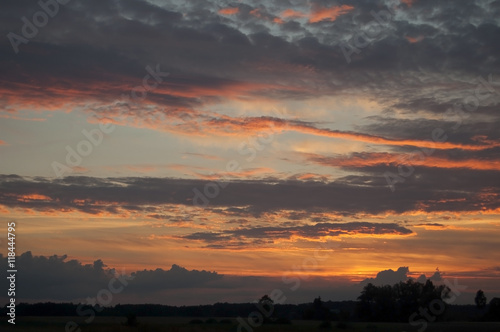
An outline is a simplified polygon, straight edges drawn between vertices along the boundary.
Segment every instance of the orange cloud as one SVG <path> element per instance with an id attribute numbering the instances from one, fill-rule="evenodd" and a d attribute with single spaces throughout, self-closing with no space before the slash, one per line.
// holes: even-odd
<path id="1" fill-rule="evenodd" d="M 415 37 L 405 36 L 405 38 L 411 43 L 417 43 L 423 40 L 425 38 L 421 35 L 418 35 L 420 36 L 413 38 Z"/>
<path id="2" fill-rule="evenodd" d="M 300 125 L 291 125 L 286 128 L 289 129 L 293 129 L 300 132 L 314 134 L 314 135 L 347 139 L 369 143 L 396 146 L 412 146 L 433 149 L 456 149 L 454 148 L 465 150 L 478 151 L 500 146 L 500 142 L 482 142 L 484 145 L 473 145 L 449 142 L 435 142 L 428 140 L 394 139 L 390 139 L 378 136 L 352 132 L 347 132 L 325 129 L 316 128 L 311 126 L 298 124 Z"/>
<path id="3" fill-rule="evenodd" d="M 310 15 L 309 19 L 309 23 L 314 23 L 326 20 L 331 21 L 335 21 L 338 16 L 345 14 L 354 9 L 354 6 L 344 5 L 339 6 L 335 6 L 328 8 L 320 7 L 313 9 Z"/>
<path id="4" fill-rule="evenodd" d="M 260 10 L 259 8 L 256 8 L 251 11 L 250 12 L 251 15 L 258 17 L 262 17 L 262 13 L 261 15 Z"/>
<path id="5" fill-rule="evenodd" d="M 293 10 L 294 9 L 287 9 L 281 13 L 281 17 L 284 18 L 286 18 L 293 17 L 291 18 L 307 17 L 308 15 L 302 12 Z"/>
<path id="6" fill-rule="evenodd" d="M 12 119 L 17 120 L 28 121 L 43 122 L 47 120 L 47 118 L 36 118 L 22 117 L 10 114 L 0 114 L 0 118 Z M 0 145 L 2 145 L 1 142 Z"/>
<path id="7" fill-rule="evenodd" d="M 128 165 L 124 167 L 127 169 L 136 172 L 145 173 L 154 171 L 158 170 L 161 166 L 162 165 L 143 164 L 141 165 Z"/>
<path id="8" fill-rule="evenodd" d="M 24 202 L 37 201 L 43 200 L 42 201 L 50 200 L 48 201 L 53 200 L 49 197 L 44 195 L 35 194 L 32 194 L 28 195 L 23 195 L 18 197 L 17 200 L 20 201 Z"/>
<path id="9" fill-rule="evenodd" d="M 122 108 L 113 104 L 122 91 L 128 91 L 136 82 L 133 77 L 117 76 L 114 85 L 96 84 L 91 82 L 47 80 L 43 90 L 39 89 L 40 82 L 36 82 L 32 85 L 15 83 L 7 87 L 0 87 L 0 93 L 13 112 L 18 108 L 55 110 L 62 109 L 70 110 L 76 105 L 85 101 L 87 105 L 92 102 L 109 103 L 101 106 L 107 110 L 98 114 L 99 120 L 104 120 L 111 123 L 172 132 L 187 135 L 205 136 L 211 134 L 226 136 L 243 135 L 245 129 L 256 132 L 268 129 L 272 127 L 280 131 L 289 130 L 318 136 L 338 138 L 376 144 L 399 146 L 414 146 L 423 148 L 450 149 L 459 149 L 477 151 L 500 146 L 500 142 L 490 141 L 482 139 L 473 145 L 448 142 L 437 143 L 424 140 L 405 140 L 391 139 L 372 135 L 319 128 L 306 124 L 297 123 L 270 118 L 233 118 L 216 114 L 201 113 L 187 108 L 177 108 L 167 114 L 160 101 L 155 99 L 155 95 L 161 99 L 166 95 L 170 96 L 212 100 L 216 96 L 228 99 L 236 99 L 271 91 L 302 92 L 307 89 L 296 87 L 269 83 L 226 81 L 212 86 L 175 82 L 165 82 L 155 90 L 155 94 L 142 103 L 143 105 L 158 106 L 157 111 L 150 111 L 151 117 L 135 117 L 132 110 L 125 114 Z M 192 121 L 181 121 L 180 113 L 187 114 Z M 166 117 L 168 115 L 169 121 L 159 121 L 158 117 Z M 178 123 L 172 123 L 171 119 L 179 118 Z M 109 95 L 104 95 L 102 91 L 111 91 Z M 25 99 L 26 94 L 32 96 L 29 100 Z M 47 94 L 55 97 L 47 99 Z M 88 120 L 93 122 L 96 118 Z M 6 145 L 2 140 L 0 144 Z M 289 70 L 294 68 L 285 68 Z"/>
<path id="10" fill-rule="evenodd" d="M 409 7 L 411 7 L 416 0 L 400 0 L 402 4 L 403 3 L 405 4 Z"/>
<path id="11" fill-rule="evenodd" d="M 1 140 L 0 141 L 0 145 L 8 145 L 5 141 Z"/>
<path id="12" fill-rule="evenodd" d="M 469 227 L 464 227 L 452 225 L 445 225 L 437 223 L 426 223 L 424 224 L 419 224 L 412 226 L 415 227 L 423 228 L 426 230 L 450 230 L 469 231 L 474 231 L 477 229 Z"/>
<path id="13" fill-rule="evenodd" d="M 78 106 L 87 105 L 104 100 L 114 100 L 123 93 L 130 91 L 133 86 L 137 84 L 137 78 L 121 75 L 114 75 L 112 82 L 96 82 L 88 80 L 69 80 L 49 77 L 42 81 L 34 79 L 30 84 L 14 82 L 4 86 L 0 85 L 0 94 L 4 98 L 0 103 L 8 115 L 22 109 L 29 109 L 35 111 L 64 111 L 69 112 Z M 26 118 L 22 118 L 2 115 L 2 117 L 22 120 L 43 121 L 46 119 Z M 25 98 L 28 94 L 31 98 Z"/>
<path id="14" fill-rule="evenodd" d="M 325 182 L 329 180 L 329 176 L 322 175 L 313 173 L 301 173 L 303 174 L 298 174 L 290 178 L 295 179 L 307 181 L 308 180 L 321 181 Z"/>
<path id="15" fill-rule="evenodd" d="M 226 8 L 220 9 L 218 12 L 223 15 L 234 15 L 238 13 L 239 12 L 239 8 L 237 7 L 228 7 Z"/>
<path id="16" fill-rule="evenodd" d="M 274 16 L 264 12 L 264 13 L 259 9 L 261 8 L 256 8 L 251 11 L 250 10 L 250 14 L 256 17 L 270 21 L 277 24 L 282 24 L 285 22 L 279 17 L 274 17 Z"/>
<path id="17" fill-rule="evenodd" d="M 237 177 L 244 178 L 245 178 L 262 174 L 272 174 L 276 172 L 274 169 L 266 167 L 258 167 L 260 168 L 256 168 L 245 170 L 243 170 L 239 172 L 225 172 L 218 175 L 217 178 Z"/>
<path id="18" fill-rule="evenodd" d="M 84 173 L 89 172 L 89 169 L 85 167 L 77 166 L 75 166 L 71 168 L 73 172 L 80 173 Z"/>
<path id="19" fill-rule="evenodd" d="M 185 159 L 187 157 L 197 157 L 210 160 L 225 160 L 222 158 L 217 156 L 205 154 L 197 153 L 184 153 L 184 156 L 181 158 Z"/>
<path id="20" fill-rule="evenodd" d="M 364 153 L 356 155 L 335 157 L 326 157 L 309 153 L 309 160 L 315 161 L 320 164 L 327 166 L 342 167 L 364 167 L 382 165 L 406 165 L 431 167 L 448 168 L 465 168 L 479 170 L 500 170 L 500 160 L 492 160 L 488 161 L 484 160 L 469 159 L 461 160 L 451 160 L 439 157 L 421 155 L 421 156 L 414 155 L 410 159 L 410 155 L 385 153 Z"/>
<path id="21" fill-rule="evenodd" d="M 261 91 L 278 90 L 299 91 L 303 91 L 303 89 L 295 87 L 276 84 L 261 83 L 253 82 L 237 82 L 233 81 L 222 85 L 206 86 L 197 86 L 186 84 L 185 86 L 178 83 L 174 85 L 167 82 L 163 83 L 159 88 L 155 90 L 155 93 L 182 97 L 193 98 L 221 96 L 225 98 L 236 98 L 242 96 L 244 96 Z"/>
<path id="22" fill-rule="evenodd" d="M 276 170 L 266 167 L 262 167 L 243 170 L 236 172 L 220 172 L 216 173 L 212 170 L 208 168 L 197 166 L 192 166 L 177 164 L 171 164 L 168 168 L 176 170 L 185 174 L 191 175 L 201 179 L 210 180 L 217 180 L 233 178 L 246 178 L 266 174 L 272 174 L 276 173 Z M 209 174 L 203 174 L 193 170 L 203 171 Z"/>
<path id="23" fill-rule="evenodd" d="M 161 121 L 157 118 L 145 118 L 129 117 L 129 121 L 122 119 L 99 118 L 99 120 L 106 120 L 118 124 L 171 132 L 183 135 L 204 137 L 208 135 L 225 136 L 248 136 L 253 134 L 266 133 L 272 134 L 291 131 L 318 136 L 337 138 L 381 145 L 396 146 L 411 146 L 432 149 L 459 149 L 471 151 L 479 151 L 496 147 L 500 147 L 500 142 L 489 140 L 482 140 L 475 145 L 450 142 L 436 142 L 429 140 L 397 139 L 391 139 L 379 136 L 347 131 L 317 128 L 308 124 L 299 123 L 287 120 L 268 117 L 237 118 L 214 113 L 195 113 L 191 115 L 195 117 L 189 122 L 171 124 L 172 121 Z M 228 87 L 228 94 L 238 95 L 239 91 L 243 92 L 253 88 L 264 86 L 243 85 L 239 86 Z M 486 163 L 489 169 L 497 163 Z M 166 116 L 161 111 L 156 116 Z M 113 116 L 108 112 L 108 118 Z M 121 112 L 115 116 L 122 116 Z"/>
<path id="24" fill-rule="evenodd" d="M 284 22 L 281 18 L 277 17 L 273 19 L 273 22 L 279 24 L 283 24 Z"/>

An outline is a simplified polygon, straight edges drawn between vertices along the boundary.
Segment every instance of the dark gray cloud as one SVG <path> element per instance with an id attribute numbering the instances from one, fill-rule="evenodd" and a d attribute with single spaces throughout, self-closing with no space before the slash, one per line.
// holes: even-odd
<path id="1" fill-rule="evenodd" d="M 294 237 L 316 240 L 326 236 L 331 237 L 343 235 L 356 235 L 360 234 L 369 235 L 409 235 L 413 233 L 411 230 L 393 223 L 348 222 L 350 223 L 319 223 L 312 225 L 277 227 L 261 227 L 243 228 L 218 232 L 199 232 L 179 237 L 184 239 L 204 241 L 208 248 L 236 248 L 240 247 L 245 248 L 249 245 L 265 246 L 267 244 L 272 244 L 278 240 L 290 240 Z"/>
<path id="2" fill-rule="evenodd" d="M 365 285 L 371 283 L 378 286 L 383 285 L 392 285 L 396 284 L 400 282 L 404 282 L 408 279 L 409 267 L 400 267 L 395 271 L 390 269 L 378 272 L 375 278 L 368 278 L 362 281 L 360 285 Z"/>
<path id="3" fill-rule="evenodd" d="M 360 132 L 395 139 L 429 139 L 434 128 L 444 128 L 451 142 L 471 143 L 479 134 L 486 139 L 499 141 L 497 104 L 500 100 L 499 74 L 500 70 L 498 36 L 498 1 L 488 3 L 480 1 L 459 2 L 447 1 L 436 3 L 420 0 L 411 6 L 395 1 L 313 1 L 309 3 L 243 1 L 235 3 L 211 1 L 163 2 L 136 0 L 74 1 L 59 7 L 59 12 L 26 44 L 19 45 L 20 53 L 15 54 L 7 38 L 0 45 L 0 65 L 4 78 L 0 83 L 4 97 L 0 102 L 0 107 L 11 112 L 23 108 L 57 109 L 80 106 L 98 119 L 123 116 L 158 123 L 158 116 L 163 116 L 170 123 L 153 129 L 179 132 L 202 132 L 216 122 L 220 133 L 234 132 L 234 127 L 256 119 L 236 118 L 232 121 L 216 113 L 208 114 L 201 108 L 225 99 L 227 95 L 279 99 L 302 99 L 360 93 L 374 97 L 387 108 L 384 117 L 368 118 L 371 123 L 357 128 Z M 149 111 L 131 101 L 116 102 L 139 83 L 146 73 L 144 67 L 157 65 L 170 74 L 157 90 L 148 92 Z M 9 0 L 2 4 L 0 32 L 5 35 L 11 32 L 21 34 L 23 16 L 30 17 L 41 8 L 34 2 Z M 347 62 L 339 46 L 377 22 L 372 12 L 389 14 L 391 8 L 396 9 L 380 27 L 379 32 Z M 478 76 L 488 80 L 490 74 L 492 82 L 489 90 L 481 89 L 491 94 L 464 118 L 444 115 L 454 104 L 467 102 L 464 98 L 475 95 Z M 351 10 L 331 21 L 309 22 L 307 17 L 284 17 L 282 12 L 292 8 L 306 16 L 318 9 L 343 5 L 354 6 Z M 220 14 L 219 10 L 229 7 L 239 9 L 235 15 Z M 22 103 L 25 95 L 31 96 L 29 105 Z M 477 157 L 492 156 L 497 153 L 488 151 Z M 399 118 L 394 114 L 405 114 L 413 119 Z M 273 21 L 280 17 L 284 24 Z M 323 126 L 320 122 L 309 127 Z"/>
<path id="4" fill-rule="evenodd" d="M 337 277 L 322 277 L 299 275 L 291 269 L 283 272 L 278 277 L 242 276 L 225 275 L 203 270 L 190 270 L 175 264 L 168 269 L 158 268 L 151 270 L 137 271 L 127 274 L 109 267 L 102 260 L 97 260 L 92 264 L 83 264 L 76 260 L 68 260 L 66 255 L 37 256 L 27 251 L 16 258 L 17 264 L 23 268 L 22 273 L 16 273 L 16 297 L 18 301 L 27 302 L 53 301 L 58 302 L 91 303 L 102 301 L 109 305 L 121 303 L 155 303 L 175 305 L 189 305 L 210 304 L 227 301 L 231 303 L 252 302 L 275 289 L 280 290 L 286 298 L 286 303 L 300 303 L 311 302 L 319 293 L 324 300 L 352 300 L 358 296 L 363 286 L 370 282 L 377 285 L 397 283 L 408 279 L 409 267 L 400 267 L 396 272 L 391 269 L 379 272 L 375 278 L 369 278 L 358 284 L 352 283 L 348 279 Z M 429 279 L 435 282 L 443 281 L 438 269 Z M 7 290 L 5 269 L 0 274 L 3 284 Z M 0 298 L 0 304 L 7 303 L 8 299 L 3 294 Z M 8 259 L 0 254 L 0 261 L 6 265 Z M 104 297 L 106 292 L 112 294 L 111 298 Z M 426 281 L 424 273 L 419 280 Z M 473 293 L 469 295 L 468 300 L 472 300 Z"/>
<path id="5" fill-rule="evenodd" d="M 22 272 L 16 274 L 16 298 L 20 301 L 43 301 L 48 300 L 63 301 L 82 300 L 89 297 L 95 299 L 101 290 L 109 290 L 118 295 L 123 292 L 140 297 L 140 294 L 152 294 L 173 289 L 178 290 L 212 288 L 224 288 L 222 280 L 224 276 L 214 272 L 193 270 L 189 270 L 174 264 L 167 270 L 161 269 L 137 271 L 129 274 L 107 267 L 101 260 L 97 260 L 92 264 L 83 264 L 76 260 L 68 260 L 66 255 L 59 256 L 55 255 L 49 257 L 41 256 L 33 256 L 31 252 L 26 252 L 17 257 L 16 262 L 17 266 L 22 267 Z M 7 258 L 0 255 L 0 260 L 7 267 Z M 3 270 L 2 275 L 2 285 L 7 279 Z"/>
<path id="6" fill-rule="evenodd" d="M 107 287 L 109 280 L 114 277 L 115 271 L 106 267 L 106 266 L 101 260 L 97 260 L 92 264 L 83 264 L 76 260 L 68 260 L 66 255 L 59 256 L 55 255 L 47 257 L 43 256 L 34 256 L 29 251 L 22 254 L 16 258 L 16 263 L 20 270 L 22 266 L 22 272 L 16 274 L 16 297 L 20 299 L 44 300 L 48 299 L 61 300 L 67 300 L 93 295 L 99 290 Z M 2 285 L 6 285 L 6 270 L 2 271 Z M 3 257 L 0 253 L 0 258 L 3 266 L 7 266 L 7 257 Z"/>
<path id="7" fill-rule="evenodd" d="M 346 215 L 369 214 L 399 213 L 413 211 L 428 211 L 475 212 L 498 209 L 499 203 L 498 198 L 500 185 L 497 171 L 484 171 L 465 169 L 448 169 L 415 166 L 414 173 L 397 186 L 397 192 L 390 191 L 383 173 L 388 171 L 399 172 L 395 164 L 365 167 L 355 167 L 367 175 L 353 175 L 344 177 L 329 183 L 279 180 L 275 179 L 227 182 L 225 188 L 219 188 L 219 194 L 213 198 L 204 197 L 206 201 L 200 198 L 207 187 L 210 196 L 214 186 L 218 186 L 215 182 L 166 178 L 109 178 L 69 177 L 58 179 L 20 177 L 15 175 L 0 175 L 0 198 L 3 206 L 14 208 L 29 208 L 39 211 L 79 211 L 92 214 L 106 212 L 119 214 L 120 209 L 143 212 L 161 218 L 156 208 L 161 205 L 176 204 L 193 206 L 193 200 L 198 205 L 204 203 L 216 213 L 243 217 L 252 215 L 257 216 L 264 212 L 287 210 L 312 213 L 317 212 L 333 212 Z M 196 188 L 200 194 L 195 194 Z"/>
<path id="8" fill-rule="evenodd" d="M 127 77 L 129 85 L 142 78 L 145 65 L 159 63 L 172 74 L 170 81 L 173 86 L 185 79 L 189 82 L 183 89 L 198 85 L 204 77 L 215 84 L 222 79 L 240 82 L 272 82 L 280 71 L 280 80 L 290 87 L 295 85 L 293 72 L 283 73 L 283 68 L 308 68 L 313 70 L 317 86 L 304 91 L 302 97 L 338 94 L 345 90 L 380 89 L 388 99 L 396 97 L 411 106 L 422 99 L 423 88 L 438 87 L 427 101 L 428 108 L 433 109 L 442 102 L 436 95 L 443 85 L 463 84 L 464 78 L 498 72 L 499 47 L 495 37 L 499 30 L 495 14 L 498 10 L 495 3 L 487 4 L 479 1 L 466 3 L 417 1 L 410 9 L 405 5 L 388 1 L 345 3 L 355 8 L 331 22 L 327 21 L 312 24 L 302 20 L 285 19 L 283 26 L 271 21 L 285 10 L 293 7 L 308 13 L 314 8 L 343 5 L 337 1 L 317 1 L 301 8 L 288 3 L 251 2 L 226 5 L 240 9 L 236 15 L 222 15 L 217 12 L 224 6 L 216 2 L 178 4 L 174 2 L 156 5 L 141 0 L 117 1 L 104 0 L 100 1 L 73 1 L 61 7 L 59 13 L 27 44 L 20 45 L 20 53 L 15 55 L 7 39 L 2 45 L 1 66 L 10 85 L 3 86 L 9 91 L 18 83 L 28 83 L 26 89 L 50 78 L 50 85 L 56 85 L 63 78 L 67 78 L 66 87 L 88 90 L 98 82 L 107 86 L 106 90 L 91 91 L 96 99 L 108 100 L 123 91 L 123 79 Z M 339 45 L 375 19 L 370 12 L 387 10 L 395 5 L 398 15 L 393 15 L 377 37 L 347 64 Z M 29 17 L 41 8 L 29 1 L 6 1 L 3 5 L 1 30 L 4 35 L 10 32 L 21 34 L 22 16 Z M 152 99 L 163 105 L 178 105 L 165 93 Z M 421 35 L 423 39 L 414 45 L 406 41 L 406 37 L 416 38 Z M 453 73 L 436 80 L 435 71 Z M 193 104 L 192 100 L 179 101 L 179 104 Z M 290 39 L 289 34 L 291 30 L 299 31 Z M 43 96 L 50 96 L 51 91 L 43 91 Z M 260 15 L 250 14 L 258 8 Z M 19 75 L 20 67 L 25 75 Z"/>
<path id="9" fill-rule="evenodd" d="M 107 267 L 100 259 L 91 264 L 84 264 L 75 260 L 68 260 L 66 255 L 58 256 L 35 256 L 29 251 L 16 258 L 18 266 L 22 266 L 23 272 L 16 274 L 16 300 L 24 302 L 37 302 L 46 301 L 84 303 L 99 303 L 109 305 L 121 303 L 155 303 L 175 305 L 187 305 L 212 304 L 217 302 L 248 303 L 275 289 L 281 290 L 287 299 L 286 303 L 297 303 L 310 302 L 316 294 L 321 293 L 323 297 L 346 299 L 354 298 L 359 291 L 358 287 L 342 287 L 349 282 L 341 278 L 297 277 L 291 271 L 283 271 L 283 275 L 288 278 L 286 283 L 279 277 L 239 276 L 223 275 L 213 272 L 187 269 L 174 264 L 167 270 L 162 268 L 138 271 L 126 274 Z M 8 290 L 5 269 L 0 274 L 3 280 L 1 284 Z M 0 298 L 0 304 L 8 303 L 8 298 L 3 295 Z M 0 255 L 0 261 L 6 265 L 8 259 Z M 107 298 L 105 293 L 111 293 L 111 298 Z"/>
<path id="10" fill-rule="evenodd" d="M 46 256 L 34 256 L 29 251 L 17 257 L 16 262 L 23 269 L 22 273 L 17 273 L 17 286 L 18 292 L 16 297 L 20 299 L 42 300 L 51 299 L 61 301 L 68 301 L 76 299 L 82 299 L 89 296 L 95 297 L 99 290 L 109 288 L 110 280 L 117 278 L 124 273 L 108 267 L 100 260 L 96 260 L 93 264 L 83 264 L 76 260 L 68 260 L 66 255 L 45 257 Z M 188 270 L 175 264 L 168 270 L 161 269 L 137 271 L 127 275 L 123 282 L 113 282 L 113 287 L 117 288 L 122 285 L 126 286 L 127 292 L 138 293 L 144 292 L 149 293 L 170 289 L 202 288 L 211 287 L 221 287 L 220 283 L 213 285 L 214 282 L 222 281 L 223 276 L 215 272 L 192 270 Z M 2 257 L 0 253 L 0 258 L 7 267 L 7 257 Z"/>

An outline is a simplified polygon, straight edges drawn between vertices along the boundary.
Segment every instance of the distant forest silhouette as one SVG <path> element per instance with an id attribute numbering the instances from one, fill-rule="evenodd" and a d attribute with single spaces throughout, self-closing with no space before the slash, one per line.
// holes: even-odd
<path id="1" fill-rule="evenodd" d="M 279 322 L 286 322 L 293 319 L 335 321 L 408 322 L 410 318 L 416 321 L 421 318 L 425 318 L 425 310 L 430 308 L 432 312 L 440 312 L 430 321 L 500 321 L 500 298 L 494 298 L 488 303 L 485 293 L 480 289 L 476 294 L 475 305 L 454 305 L 446 303 L 446 298 L 449 293 L 449 289 L 443 285 L 437 286 L 430 281 L 423 283 L 410 280 L 392 285 L 376 286 L 370 283 L 364 287 L 357 301 L 324 301 L 319 297 L 314 299 L 311 303 L 297 304 L 276 304 L 266 295 L 262 296 L 258 303 L 217 303 L 212 305 L 174 306 L 155 304 L 119 304 L 107 307 L 84 305 L 79 307 L 79 313 L 91 308 L 97 316 L 145 317 L 150 316 L 177 317 L 247 317 L 251 311 L 255 311 L 257 304 L 263 306 L 273 314 L 267 317 L 266 323 Z M 46 302 L 31 304 L 22 303 L 16 306 L 17 316 L 76 316 L 79 304 Z M 2 315 L 7 314 L 7 306 L 0 309 Z"/>

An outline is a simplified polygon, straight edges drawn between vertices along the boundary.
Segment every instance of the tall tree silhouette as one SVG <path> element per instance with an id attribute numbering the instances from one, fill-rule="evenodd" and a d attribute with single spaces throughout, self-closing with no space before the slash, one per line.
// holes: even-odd
<path id="1" fill-rule="evenodd" d="M 500 298 L 493 298 L 489 303 L 489 309 L 487 317 L 488 315 L 489 320 L 498 321 L 500 321 Z"/>
<path id="2" fill-rule="evenodd" d="M 482 290 L 478 290 L 475 297 L 475 303 L 478 308 L 481 309 L 485 307 L 487 302 L 487 299 L 483 291 Z"/>
<path id="3" fill-rule="evenodd" d="M 308 305 L 308 307 L 304 310 L 303 315 L 303 319 L 310 320 L 323 320 L 330 319 L 331 317 L 329 309 L 325 306 L 324 302 L 320 299 L 322 298 L 320 297 L 314 299 L 312 304 Z"/>
<path id="4" fill-rule="evenodd" d="M 274 305 L 274 301 L 267 295 L 263 295 L 265 296 L 262 296 L 258 303 L 265 309 L 267 310 L 265 311 L 270 311 L 272 306 Z"/>
<path id="5" fill-rule="evenodd" d="M 274 301 L 266 294 L 259 299 L 258 304 L 259 310 L 263 313 L 264 317 L 264 322 L 270 322 L 274 316 Z"/>

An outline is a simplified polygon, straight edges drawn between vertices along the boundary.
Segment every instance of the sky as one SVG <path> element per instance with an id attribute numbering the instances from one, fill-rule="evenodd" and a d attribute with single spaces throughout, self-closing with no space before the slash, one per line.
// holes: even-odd
<path id="1" fill-rule="evenodd" d="M 44 1 L 4 0 L 0 6 L 0 70 L 0 250 L 2 266 L 7 264 L 7 224 L 15 222 L 19 301 L 79 301 L 99 293 L 117 273 L 132 279 L 112 300 L 117 303 L 206 304 L 220 302 L 250 302 L 275 289 L 282 290 L 288 303 L 311 302 L 317 295 L 326 300 L 355 300 L 365 283 L 393 283 L 410 278 L 463 285 L 455 303 L 472 303 L 476 290 L 483 289 L 488 299 L 500 295 L 500 112 L 500 0 L 469 1 L 391 0 L 367 1 L 223 0 L 48 0 Z"/>

